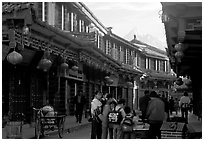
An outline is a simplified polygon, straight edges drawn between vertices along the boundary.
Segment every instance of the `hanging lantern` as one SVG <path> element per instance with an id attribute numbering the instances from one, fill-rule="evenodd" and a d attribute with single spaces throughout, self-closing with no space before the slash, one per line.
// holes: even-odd
<path id="1" fill-rule="evenodd" d="M 69 65 L 66 63 L 66 59 L 64 58 L 63 57 L 63 62 L 60 66 L 63 70 L 66 69 L 68 69 Z"/>
<path id="2" fill-rule="evenodd" d="M 41 69 L 46 72 L 51 66 L 52 64 L 51 60 L 44 58 L 40 60 L 38 68 Z"/>
<path id="3" fill-rule="evenodd" d="M 127 83 L 128 87 L 133 87 L 133 83 L 129 81 Z"/>
<path id="4" fill-rule="evenodd" d="M 187 79 L 185 83 L 185 85 L 189 87 L 190 85 L 191 87 L 192 81 L 189 79 Z"/>
<path id="5" fill-rule="evenodd" d="M 179 51 L 175 53 L 175 57 L 178 59 L 180 59 L 184 56 L 183 52 Z"/>
<path id="6" fill-rule="evenodd" d="M 108 79 L 107 81 L 107 85 L 108 83 L 109 85 L 113 83 L 113 79 Z"/>
<path id="7" fill-rule="evenodd" d="M 63 62 L 60 66 L 63 70 L 66 69 L 68 69 L 69 65 L 65 62 Z"/>
<path id="8" fill-rule="evenodd" d="M 181 43 L 179 43 L 175 45 L 175 50 L 179 52 L 179 51 L 182 52 L 184 48 L 183 49 L 183 44 Z"/>
<path id="9" fill-rule="evenodd" d="M 72 68 L 72 70 L 76 71 L 80 68 L 78 66 L 74 65 Z"/>
<path id="10" fill-rule="evenodd" d="M 8 62 L 14 65 L 21 63 L 23 59 L 23 56 L 19 53 L 14 50 L 14 51 L 8 54 L 7 59 Z"/>

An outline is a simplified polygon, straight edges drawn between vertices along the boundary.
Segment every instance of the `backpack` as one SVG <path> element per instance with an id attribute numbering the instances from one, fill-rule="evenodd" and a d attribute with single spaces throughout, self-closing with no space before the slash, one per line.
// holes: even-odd
<path id="1" fill-rule="evenodd" d="M 189 104 L 187 103 L 182 103 L 181 106 L 181 108 L 185 108 L 185 109 L 189 108 Z"/>
<path id="2" fill-rule="evenodd" d="M 126 116 L 125 117 L 122 122 L 121 125 L 123 133 L 124 132 L 132 132 L 133 130 L 133 124 L 134 126 L 133 117 L 128 115 Z"/>
<path id="3" fill-rule="evenodd" d="M 109 112 L 108 117 L 108 121 L 109 123 L 120 124 L 120 122 L 121 122 L 123 118 L 121 112 L 120 113 L 121 108 L 120 107 L 117 111 L 115 110 Z"/>

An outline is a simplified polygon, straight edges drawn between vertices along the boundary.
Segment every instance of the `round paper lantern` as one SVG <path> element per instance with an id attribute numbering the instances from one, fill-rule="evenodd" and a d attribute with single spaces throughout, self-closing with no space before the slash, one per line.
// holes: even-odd
<path id="1" fill-rule="evenodd" d="M 51 60 L 44 58 L 45 59 L 41 59 L 39 64 L 39 68 L 43 70 L 43 71 L 47 71 L 51 66 L 52 64 Z"/>
<path id="2" fill-rule="evenodd" d="M 179 43 L 175 45 L 175 50 L 178 51 L 183 51 L 183 44 L 181 43 Z"/>
<path id="3" fill-rule="evenodd" d="M 63 69 L 66 69 L 70 66 L 65 62 L 63 62 L 60 67 Z"/>
<path id="4" fill-rule="evenodd" d="M 175 57 L 178 59 L 181 59 L 183 56 L 184 55 L 183 52 L 179 51 L 175 53 Z"/>
<path id="5" fill-rule="evenodd" d="M 108 79 L 107 83 L 109 84 L 109 85 L 113 83 L 113 79 Z"/>
<path id="6" fill-rule="evenodd" d="M 80 68 L 79 67 L 75 65 L 71 68 L 75 71 L 76 71 Z"/>
<path id="7" fill-rule="evenodd" d="M 185 85 L 189 87 L 190 85 L 191 87 L 192 82 L 189 78 L 185 83 Z"/>
<path id="8" fill-rule="evenodd" d="M 8 54 L 7 59 L 8 62 L 14 65 L 21 63 L 23 59 L 22 55 L 14 50 L 14 51 Z"/>
<path id="9" fill-rule="evenodd" d="M 133 83 L 129 81 L 130 82 L 127 82 L 128 87 L 133 87 Z"/>

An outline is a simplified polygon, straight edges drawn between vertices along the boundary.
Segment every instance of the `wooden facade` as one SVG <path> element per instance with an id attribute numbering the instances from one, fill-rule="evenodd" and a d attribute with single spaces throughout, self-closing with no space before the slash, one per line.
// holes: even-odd
<path id="1" fill-rule="evenodd" d="M 3 3 L 3 11 L 2 16 L 3 26 L 3 39 L 2 44 L 3 48 L 2 61 L 3 86 L 2 93 L 3 115 L 9 112 L 25 113 L 28 122 L 32 120 L 32 107 L 38 108 L 49 102 L 60 113 L 74 115 L 74 107 L 73 98 L 78 91 L 82 90 L 87 100 L 86 110 L 90 107 L 90 103 L 96 90 L 102 91 L 104 93 L 112 93 L 116 99 L 125 98 L 127 105 L 135 109 L 138 108 L 138 97 L 142 95 L 145 89 L 153 89 L 150 84 L 142 84 L 139 79 L 142 75 L 153 68 L 157 68 L 156 64 L 159 66 L 156 74 L 150 72 L 152 81 L 158 80 L 158 87 L 164 88 L 167 92 L 172 81 L 169 65 L 162 65 L 162 63 L 154 63 L 153 59 L 168 62 L 166 59 L 161 57 L 158 59 L 158 55 L 153 55 L 150 60 L 146 62 L 148 54 L 150 56 L 153 54 L 143 52 L 142 48 L 112 33 L 110 29 L 104 27 L 83 3 L 64 3 L 38 2 L 36 3 Z M 16 65 L 11 65 L 8 61 L 6 56 L 14 50 L 9 43 L 15 41 L 17 50 L 23 57 L 23 61 Z M 51 67 L 46 71 L 38 68 L 40 60 L 43 58 L 46 51 L 50 52 L 49 58 L 52 63 Z M 30 30 L 29 36 L 23 34 L 23 28 L 26 24 Z M 15 31 L 15 38 L 11 40 L 9 37 L 9 31 Z M 105 76 L 109 76 L 114 82 L 110 84 L 105 81 Z M 62 69 L 61 64 L 65 62 L 70 66 L 66 69 Z M 159 81 L 167 81 L 166 85 L 160 84 Z M 75 65 L 79 69 L 74 69 Z"/>

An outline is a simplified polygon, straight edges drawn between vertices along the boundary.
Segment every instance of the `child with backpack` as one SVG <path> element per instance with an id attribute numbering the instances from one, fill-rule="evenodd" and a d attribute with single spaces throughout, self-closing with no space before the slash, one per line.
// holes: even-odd
<path id="1" fill-rule="evenodd" d="M 131 108 L 128 106 L 127 105 L 124 109 L 124 110 L 126 114 L 125 118 L 123 119 L 121 123 L 122 133 L 122 138 L 125 139 L 131 139 L 131 135 L 133 131 L 133 124 L 134 126 L 133 118 L 134 116 L 132 112 L 131 113 Z"/>
<path id="2" fill-rule="evenodd" d="M 113 138 L 116 139 L 120 139 L 121 137 L 122 132 L 121 127 L 121 123 L 122 119 L 126 116 L 124 109 L 125 104 L 125 100 L 124 99 L 120 99 L 118 102 L 118 103 L 115 108 L 111 111 L 110 111 L 108 115 L 108 119 L 109 125 L 112 125 L 113 129 Z"/>
<path id="3" fill-rule="evenodd" d="M 117 106 L 117 101 L 116 100 L 112 100 L 110 103 L 110 111 L 108 115 L 108 131 L 109 139 L 113 139 L 113 129 L 114 123 L 111 122 L 112 120 L 111 114 L 109 114 L 115 111 L 116 104 Z"/>

